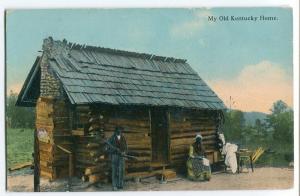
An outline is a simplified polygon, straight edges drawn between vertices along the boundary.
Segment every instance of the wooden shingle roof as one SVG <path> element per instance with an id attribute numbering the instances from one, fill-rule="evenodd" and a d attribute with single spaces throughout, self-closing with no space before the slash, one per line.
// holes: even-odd
<path id="1" fill-rule="evenodd" d="M 186 62 L 186 60 L 141 53 L 132 52 L 96 47 L 75 44 L 64 41 L 53 41 L 51 38 L 52 44 L 50 51 L 49 65 L 60 80 L 65 91 L 72 104 L 88 104 L 101 103 L 119 105 L 138 105 L 161 106 L 170 106 L 192 108 L 211 109 L 220 110 L 226 108 L 221 100 Z"/>

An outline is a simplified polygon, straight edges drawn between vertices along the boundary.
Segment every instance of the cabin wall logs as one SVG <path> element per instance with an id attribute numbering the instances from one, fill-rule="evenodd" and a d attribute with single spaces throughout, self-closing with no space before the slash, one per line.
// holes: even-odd
<path id="1" fill-rule="evenodd" d="M 138 157 L 137 160 L 126 160 L 126 169 L 127 175 L 133 172 L 141 171 L 150 166 L 151 158 L 151 148 L 150 127 L 149 114 L 147 110 L 137 109 L 132 109 L 128 110 L 120 108 L 91 108 L 87 106 L 76 107 L 76 114 L 77 128 L 72 130 L 72 134 L 76 136 L 76 150 L 75 154 L 76 160 L 76 166 L 77 175 L 83 179 L 91 182 L 102 181 L 106 181 L 109 177 L 111 166 L 108 154 L 105 151 L 105 145 L 103 140 L 109 138 L 113 135 L 114 131 L 117 126 L 121 126 L 125 129 L 123 133 L 126 139 L 128 146 L 128 154 Z"/>
<path id="2" fill-rule="evenodd" d="M 68 150 L 72 150 L 72 140 L 70 140 L 69 120 L 69 113 L 68 108 L 63 100 L 56 100 L 51 97 L 42 97 L 38 99 L 36 107 L 36 129 L 39 142 L 40 162 L 40 176 L 48 178 L 52 180 L 58 178 L 63 177 L 68 175 L 68 155 L 61 150 L 57 148 L 57 144 Z"/>
<path id="3" fill-rule="evenodd" d="M 181 169 L 185 168 L 186 161 L 188 157 L 189 150 L 189 146 L 195 141 L 195 136 L 200 133 L 203 137 L 203 143 L 207 154 L 206 155 L 209 160 L 211 164 L 218 161 L 220 159 L 220 155 L 216 146 L 217 133 L 216 132 L 216 123 L 214 120 L 214 113 L 206 111 L 171 111 L 169 118 L 170 144 L 170 161 L 172 166 Z"/>
<path id="4" fill-rule="evenodd" d="M 111 172 L 111 166 L 108 154 L 105 151 L 105 147 L 104 140 L 112 136 L 116 126 L 121 126 L 125 128 L 124 133 L 128 146 L 128 154 L 136 156 L 138 160 L 126 160 L 126 175 L 130 176 L 135 173 L 149 171 L 152 158 L 151 126 L 148 109 L 139 109 L 131 107 L 126 109 L 117 107 L 101 108 L 86 106 L 78 106 L 74 110 L 63 101 L 47 97 L 42 97 L 38 99 L 36 111 L 36 126 L 39 136 L 40 161 L 41 175 L 50 179 L 54 179 L 68 175 L 69 167 L 68 155 L 55 146 L 60 145 L 74 153 L 74 168 L 75 174 L 84 180 L 90 182 L 107 181 Z M 216 162 L 220 158 L 216 146 L 216 125 L 213 112 L 195 111 L 171 111 L 169 113 L 169 120 L 168 124 L 170 140 L 170 146 L 169 157 L 171 166 L 177 168 L 184 168 L 186 163 L 189 147 L 194 141 L 195 135 L 199 133 L 199 129 L 203 137 L 203 141 L 211 163 Z"/>

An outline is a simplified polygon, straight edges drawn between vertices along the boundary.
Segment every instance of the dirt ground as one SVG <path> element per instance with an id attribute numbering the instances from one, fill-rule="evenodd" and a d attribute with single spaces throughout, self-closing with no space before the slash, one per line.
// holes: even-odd
<path id="1" fill-rule="evenodd" d="M 269 168 L 255 168 L 254 172 L 248 172 L 238 174 L 220 173 L 213 174 L 211 180 L 207 182 L 194 182 L 187 180 L 184 176 L 179 176 L 175 180 L 162 183 L 158 180 L 154 178 L 143 179 L 139 182 L 127 181 L 123 190 L 126 191 L 163 191 L 186 190 L 231 190 L 270 189 L 285 189 L 292 188 L 293 184 L 293 169 L 287 168 Z M 7 181 L 8 191 L 13 192 L 22 192 L 33 191 L 33 175 L 27 172 L 21 174 L 19 173 L 8 176 Z M 111 191 L 111 186 L 108 184 L 96 184 L 92 185 L 88 184 L 82 184 L 79 179 L 74 178 L 72 181 L 74 185 L 71 191 Z M 50 182 L 45 179 L 41 179 L 41 191 L 67 191 L 67 180 L 58 180 L 54 182 Z"/>

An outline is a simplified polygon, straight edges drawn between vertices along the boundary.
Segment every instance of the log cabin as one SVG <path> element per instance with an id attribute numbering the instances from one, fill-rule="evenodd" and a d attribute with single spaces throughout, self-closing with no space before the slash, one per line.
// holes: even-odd
<path id="1" fill-rule="evenodd" d="M 110 164 L 109 159 L 104 149 L 104 139 L 109 138 L 117 125 L 125 128 L 124 133 L 128 146 L 128 154 L 136 156 L 137 160 L 126 160 L 126 178 L 150 176 L 155 174 L 162 173 L 167 177 L 176 176 L 176 172 L 184 170 L 188 154 L 189 145 L 193 143 L 196 134 L 202 134 L 207 156 L 211 164 L 217 163 L 220 159 L 220 155 L 217 145 L 217 134 L 222 124 L 222 114 L 226 108 L 222 101 L 191 67 L 186 60 L 149 54 L 83 45 L 56 40 L 49 38 L 44 39 L 41 54 L 36 59 L 20 91 L 16 105 L 36 108 L 36 133 L 38 140 L 39 166 L 41 175 L 52 180 L 63 177 L 71 173 L 88 182 L 108 181 L 110 172 Z"/>

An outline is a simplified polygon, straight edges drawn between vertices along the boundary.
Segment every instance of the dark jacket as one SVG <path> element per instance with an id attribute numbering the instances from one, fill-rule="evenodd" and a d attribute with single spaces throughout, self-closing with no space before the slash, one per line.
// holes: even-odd
<path id="1" fill-rule="evenodd" d="M 117 148 L 122 153 L 126 153 L 127 151 L 127 143 L 125 138 L 121 133 L 121 137 L 119 141 L 116 134 L 114 134 L 109 138 L 108 142 L 113 146 Z M 117 151 L 111 148 L 108 148 L 110 153 L 118 153 Z"/>

